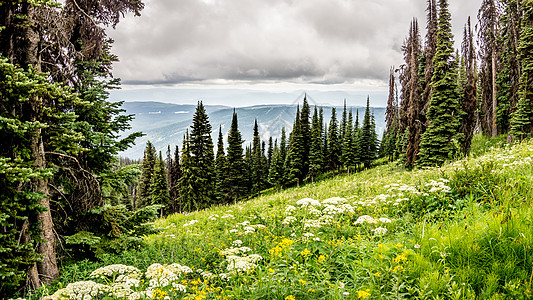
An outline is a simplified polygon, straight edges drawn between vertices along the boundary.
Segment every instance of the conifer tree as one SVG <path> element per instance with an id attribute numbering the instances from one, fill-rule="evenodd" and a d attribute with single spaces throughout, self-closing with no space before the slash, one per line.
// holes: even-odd
<path id="1" fill-rule="evenodd" d="M 341 148 L 340 149 L 339 135 L 338 124 L 336 116 L 336 109 L 334 106 L 332 109 L 332 113 L 328 129 L 327 149 L 326 156 L 327 154 L 328 165 L 330 170 L 337 170 L 340 164 Z"/>
<path id="2" fill-rule="evenodd" d="M 251 161 L 250 165 L 251 169 L 251 193 L 256 194 L 264 188 L 263 183 L 264 174 L 263 157 L 263 153 L 261 145 L 261 141 L 259 135 L 257 120 L 256 118 L 254 125 L 253 132 L 253 141 L 251 153 Z"/>
<path id="3" fill-rule="evenodd" d="M 193 166 L 192 171 L 194 174 L 195 181 L 192 187 L 195 191 L 197 198 L 193 200 L 204 208 L 211 203 L 214 179 L 214 159 L 213 144 L 211 134 L 212 127 L 209 122 L 209 119 L 202 102 L 199 100 L 193 119 L 189 140 L 189 147 L 191 162 Z"/>
<path id="4" fill-rule="evenodd" d="M 361 131 L 359 119 L 358 109 L 356 109 L 356 115 L 355 122 L 353 128 L 352 145 L 354 156 L 354 162 L 355 170 L 357 170 L 358 166 L 362 161 L 361 160 L 361 153 L 362 149 L 361 144 Z"/>
<path id="5" fill-rule="evenodd" d="M 343 149 L 342 150 L 342 161 L 343 165 L 347 168 L 349 174 L 352 169 L 355 165 L 355 154 L 353 144 L 354 146 L 353 139 L 354 136 L 353 131 L 353 117 L 352 110 L 350 110 L 346 123 L 344 134 L 344 139 L 342 145 Z"/>
<path id="6" fill-rule="evenodd" d="M 315 105 L 314 112 L 312 118 L 311 134 L 310 143 L 309 166 L 309 176 L 311 177 L 311 181 L 314 182 L 314 179 L 322 172 L 323 168 L 323 164 L 324 156 L 322 150 L 323 150 L 322 135 L 322 126 L 320 123 L 317 107 Z"/>
<path id="7" fill-rule="evenodd" d="M 464 35 L 462 45 L 462 61 L 461 70 L 460 74 L 464 74 L 465 78 L 461 96 L 462 100 L 462 110 L 464 113 L 461 122 L 460 132 L 462 133 L 463 139 L 461 147 L 462 153 L 467 156 L 470 151 L 471 143 L 473 136 L 476 119 L 475 114 L 477 107 L 477 94 L 476 61 L 473 37 L 473 35 L 470 23 L 470 16 L 464 29 Z"/>
<path id="8" fill-rule="evenodd" d="M 284 165 L 284 160 L 280 149 L 277 144 L 277 139 L 274 147 L 272 159 L 269 170 L 268 179 L 269 183 L 276 188 L 277 191 L 279 191 L 283 185 L 284 177 L 284 171 L 283 173 Z"/>
<path id="9" fill-rule="evenodd" d="M 519 58 L 521 65 L 521 73 L 519 85 L 519 93 L 520 97 L 515 111 L 512 115 L 511 124 L 511 134 L 519 139 L 523 139 L 527 137 L 533 137 L 533 51 L 533 1 L 523 1 L 521 4 L 523 15 L 521 21 L 521 27 L 519 47 Z"/>
<path id="10" fill-rule="evenodd" d="M 183 140 L 183 143 L 181 159 L 181 176 L 179 180 L 179 194 L 177 206 L 179 212 L 191 212 L 197 210 L 201 208 L 201 203 L 197 202 L 198 197 L 194 189 L 194 185 L 196 181 L 195 174 L 193 170 L 194 166 L 193 162 L 191 158 L 190 149 L 190 139 L 188 129 L 187 130 Z"/>
<path id="11" fill-rule="evenodd" d="M 480 105 L 481 113 L 481 126 L 484 133 L 488 136 L 495 137 L 498 133 L 496 121 L 497 105 L 497 99 L 496 80 L 499 70 L 498 61 L 498 57 L 501 50 L 497 43 L 498 31 L 498 26 L 500 14 L 498 7 L 497 0 L 483 0 L 478 15 L 478 43 L 480 44 L 479 55 L 481 59 L 480 74 L 480 83 L 481 101 Z"/>
<path id="12" fill-rule="evenodd" d="M 371 163 L 374 159 L 376 154 L 375 131 L 373 133 L 372 114 L 370 110 L 369 97 L 367 99 L 367 103 L 364 117 L 360 133 L 359 143 L 360 145 L 360 151 L 359 155 L 361 164 L 362 162 L 365 168 L 369 168 Z"/>
<path id="13" fill-rule="evenodd" d="M 302 179 L 306 177 L 309 170 L 309 163 L 310 141 L 311 132 L 310 119 L 310 109 L 307 98 L 307 94 L 304 97 L 302 108 L 300 115 L 301 120 L 300 121 L 301 132 L 302 138 L 302 148 L 303 146 L 302 154 L 303 158 L 302 159 L 302 173 L 301 177 Z"/>
<path id="14" fill-rule="evenodd" d="M 243 155 L 242 139 L 240 131 L 238 129 L 238 124 L 237 115 L 234 109 L 230 130 L 228 134 L 227 163 L 228 171 L 227 175 L 228 193 L 228 201 L 235 201 L 247 196 L 246 171 Z"/>
<path id="15" fill-rule="evenodd" d="M 341 153 L 343 149 L 344 149 L 343 144 L 346 133 L 345 133 L 347 122 L 347 116 L 346 99 L 344 99 L 343 105 L 343 109 L 342 118 L 340 123 L 339 134 L 339 140 L 341 144 Z"/>
<path id="16" fill-rule="evenodd" d="M 289 141 L 289 145 L 286 160 L 285 166 L 286 176 L 286 181 L 288 185 L 297 184 L 298 186 L 302 182 L 304 169 L 304 145 L 301 124 L 300 111 L 298 106 L 294 124 L 293 129 L 290 135 Z"/>
<path id="17" fill-rule="evenodd" d="M 459 114 L 459 107 L 457 89 L 457 69 L 456 62 L 453 58 L 454 53 L 453 46 L 453 35 L 451 31 L 451 18 L 448 8 L 447 0 L 439 0 L 439 22 L 437 47 L 437 51 L 434 60 L 435 69 L 432 81 L 433 92 L 427 116 L 429 121 L 429 126 L 421 138 L 419 166 L 440 166 L 453 155 L 456 150 L 457 133 L 460 125 L 457 117 Z"/>
<path id="18" fill-rule="evenodd" d="M 174 158 L 172 159 L 172 163 L 169 170 L 168 169 L 169 185 L 170 207 L 170 212 L 175 212 L 179 211 L 177 206 L 179 195 L 179 182 L 181 175 L 180 157 L 179 152 L 179 148 L 176 144 L 174 154 Z"/>
<path id="19" fill-rule="evenodd" d="M 267 164 L 269 170 L 270 166 L 270 165 L 272 161 L 273 151 L 274 150 L 273 139 L 271 135 L 269 138 L 269 143 L 267 153 Z"/>
<path id="20" fill-rule="evenodd" d="M 151 204 L 151 189 L 152 177 L 154 173 L 155 166 L 156 160 L 156 152 L 155 148 L 151 142 L 147 140 L 147 144 L 144 153 L 141 169 L 142 172 L 138 189 L 136 202 L 134 205 L 135 209 L 143 208 Z"/>
<path id="21" fill-rule="evenodd" d="M 165 164 L 163 160 L 161 152 L 160 152 L 158 157 L 157 157 L 154 169 L 154 173 L 152 177 L 151 188 L 151 195 L 152 205 L 158 204 L 160 205 L 164 205 L 165 207 L 161 209 L 161 217 L 165 214 L 169 214 L 170 210 L 170 197 L 167 182 Z"/>
<path id="22" fill-rule="evenodd" d="M 224 144 L 221 126 L 219 128 L 219 133 L 217 145 L 217 149 L 215 161 L 215 174 L 214 193 L 214 197 L 216 201 L 215 204 L 227 203 L 227 195 L 228 191 L 227 182 L 227 162 L 224 150 Z"/>

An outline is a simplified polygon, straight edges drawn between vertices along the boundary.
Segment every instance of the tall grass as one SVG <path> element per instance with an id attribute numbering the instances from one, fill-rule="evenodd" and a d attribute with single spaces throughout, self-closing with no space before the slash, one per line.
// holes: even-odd
<path id="1" fill-rule="evenodd" d="M 90 273 L 97 268 L 115 264 L 134 266 L 143 272 L 159 263 L 164 270 L 174 263 L 190 267 L 193 272 L 177 275 L 171 280 L 183 285 L 184 291 L 172 285 L 155 285 L 145 273 L 139 285 L 130 289 L 137 294 L 129 298 L 252 299 L 474 299 L 526 299 L 532 297 L 533 237 L 533 211 L 531 207 L 533 179 L 533 142 L 526 142 L 511 147 L 499 146 L 485 152 L 486 145 L 500 145 L 502 138 L 490 141 L 476 136 L 471 157 L 437 168 L 405 171 L 392 164 L 381 165 L 373 169 L 348 176 L 338 176 L 324 181 L 261 196 L 247 201 L 187 214 L 177 214 L 155 221 L 162 233 L 145 237 L 146 246 L 117 255 L 107 255 L 99 262 L 80 262 L 63 267 L 60 283 L 30 298 L 52 293 L 72 282 L 90 279 L 111 286 L 118 286 L 116 279 L 91 278 Z M 118 298 L 116 292 L 107 292 L 108 296 Z"/>

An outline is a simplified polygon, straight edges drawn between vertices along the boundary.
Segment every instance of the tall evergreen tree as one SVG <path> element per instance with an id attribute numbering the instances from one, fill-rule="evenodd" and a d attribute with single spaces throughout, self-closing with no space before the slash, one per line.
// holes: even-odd
<path id="1" fill-rule="evenodd" d="M 284 181 L 284 171 L 283 173 L 284 165 L 284 160 L 282 156 L 280 149 L 275 142 L 272 159 L 269 170 L 268 179 L 269 183 L 276 188 L 277 191 L 279 191 L 283 185 Z"/>
<path id="2" fill-rule="evenodd" d="M 136 204 L 135 202 L 133 206 L 137 209 L 145 207 L 151 204 L 151 187 L 152 179 L 154 172 L 156 160 L 156 152 L 155 148 L 151 142 L 147 140 L 147 144 L 144 153 L 141 169 L 142 172 L 138 188 Z"/>
<path id="3" fill-rule="evenodd" d="M 174 153 L 174 157 L 171 164 L 169 170 L 168 168 L 169 186 L 170 206 L 171 212 L 178 212 L 179 210 L 178 206 L 179 190 L 179 181 L 181 177 L 181 170 L 180 161 L 179 148 L 176 144 Z"/>
<path id="4" fill-rule="evenodd" d="M 167 181 L 166 174 L 165 164 L 163 160 L 161 152 L 160 152 L 158 157 L 157 157 L 154 169 L 154 173 L 152 177 L 151 188 L 151 205 L 155 204 L 164 205 L 165 207 L 161 209 L 161 217 L 165 214 L 169 214 L 171 212 L 170 205 L 170 198 Z"/>
<path id="5" fill-rule="evenodd" d="M 479 55 L 481 59 L 480 74 L 481 110 L 482 115 L 481 122 L 482 129 L 486 135 L 494 137 L 498 134 L 496 123 L 497 99 L 496 80 L 499 69 L 498 62 L 498 57 L 501 50 L 497 42 L 499 17 L 500 17 L 497 0 L 483 0 L 478 15 L 479 26 L 478 35 L 478 43 L 480 44 Z"/>
<path id="6" fill-rule="evenodd" d="M 314 182 L 314 179 L 321 173 L 323 169 L 324 159 L 323 149 L 322 134 L 322 123 L 321 125 L 317 109 L 315 105 L 314 112 L 312 118 L 311 134 L 310 141 L 309 166 L 309 176 L 311 177 L 311 181 Z"/>
<path id="7" fill-rule="evenodd" d="M 519 139 L 523 139 L 527 137 L 533 137 L 533 50 L 533 1 L 523 1 L 521 4 L 523 15 L 521 21 L 521 29 L 519 47 L 519 58 L 521 65 L 521 73 L 519 85 L 519 93 L 520 97 L 515 111 L 512 115 L 511 124 L 511 134 Z"/>
<path id="8" fill-rule="evenodd" d="M 178 187 L 179 187 L 178 191 L 179 196 L 178 198 L 177 205 L 178 211 L 183 212 L 191 212 L 197 210 L 201 208 L 201 203 L 197 203 L 197 191 L 194 190 L 194 186 L 196 181 L 194 169 L 194 164 L 191 158 L 190 147 L 190 139 L 188 129 L 187 130 L 183 140 L 183 143 L 181 159 L 181 176 L 179 180 Z"/>
<path id="9" fill-rule="evenodd" d="M 477 107 L 477 94 L 476 61 L 474 44 L 473 39 L 473 35 L 470 23 L 470 16 L 465 26 L 462 47 L 462 55 L 464 63 L 462 65 L 462 72 L 459 72 L 465 74 L 464 88 L 462 90 L 462 110 L 464 113 L 461 123 L 460 131 L 463 136 L 462 149 L 463 155 L 469 155 L 471 143 L 473 136 L 476 119 L 475 114 Z"/>
<path id="10" fill-rule="evenodd" d="M 327 148 L 327 152 L 325 152 L 327 156 L 328 165 L 330 170 L 337 170 L 340 165 L 341 150 L 340 146 L 338 124 L 336 116 L 336 109 L 334 106 L 332 109 L 332 113 L 328 129 Z"/>
<path id="11" fill-rule="evenodd" d="M 300 111 L 298 106 L 294 124 L 293 129 L 290 135 L 289 141 L 289 145 L 285 165 L 287 185 L 297 184 L 298 185 L 302 182 L 304 174 L 304 151 L 305 153 L 304 144 L 302 130 L 301 126 Z"/>
<path id="12" fill-rule="evenodd" d="M 261 141 L 259 135 L 257 120 L 256 118 L 254 125 L 253 132 L 253 141 L 251 153 L 251 189 L 251 194 L 256 194 L 264 188 L 263 183 L 265 176 L 265 170 L 263 164 L 263 153 L 261 145 Z"/>
<path id="13" fill-rule="evenodd" d="M 209 122 L 209 119 L 202 102 L 199 100 L 194 116 L 190 134 L 189 147 L 191 162 L 193 166 L 192 171 L 194 174 L 195 181 L 193 184 L 193 188 L 198 198 L 193 200 L 203 207 L 208 206 L 211 202 L 214 180 L 214 159 L 213 144 L 211 136 L 212 127 Z"/>
<path id="14" fill-rule="evenodd" d="M 228 173 L 227 172 L 228 195 L 228 201 L 236 201 L 247 196 L 246 173 L 246 167 L 244 162 L 242 145 L 243 141 L 238 126 L 237 114 L 234 109 L 230 130 L 228 134 L 227 163 Z"/>
<path id="15" fill-rule="evenodd" d="M 310 119 L 310 107 L 307 98 L 307 94 L 304 97 L 302 108 L 300 115 L 301 120 L 300 121 L 301 132 L 302 138 L 302 146 L 303 148 L 302 153 L 303 157 L 302 162 L 303 163 L 302 168 L 302 174 L 301 178 L 305 178 L 309 171 L 309 163 L 310 141 L 311 132 Z"/>
<path id="16" fill-rule="evenodd" d="M 341 144 L 341 153 L 343 148 L 344 150 L 343 144 L 346 133 L 345 133 L 347 122 L 347 116 L 346 99 L 344 99 L 343 105 L 343 109 L 342 118 L 340 123 L 339 136 L 339 140 Z"/>
<path id="17" fill-rule="evenodd" d="M 453 35 L 451 29 L 451 16 L 448 9 L 448 4 L 447 0 L 439 0 L 439 25 L 438 32 L 437 51 L 434 59 L 435 71 L 432 80 L 433 91 L 428 114 L 429 126 L 423 135 L 420 146 L 420 166 L 434 166 L 441 165 L 454 154 L 455 148 L 454 141 L 457 141 L 457 134 L 460 124 L 458 119 L 459 111 L 456 76 L 457 72 L 456 62 L 453 58 L 454 53 L 453 46 Z"/>
<path id="18" fill-rule="evenodd" d="M 227 195 L 228 191 L 227 182 L 227 162 L 224 150 L 224 144 L 221 126 L 220 125 L 219 130 L 216 155 L 215 162 L 215 172 L 214 195 L 217 204 L 223 203 L 227 203 Z"/>
<path id="19" fill-rule="evenodd" d="M 520 0 L 500 0 L 500 5 L 503 6 L 502 13 L 500 18 L 498 39 L 497 42 L 502 50 L 498 59 L 500 72 L 498 72 L 496 82 L 497 104 L 497 125 L 501 133 L 508 133 L 510 129 L 510 122 L 512 113 L 516 111 L 518 100 L 519 102 L 519 87 L 521 72 L 521 67 L 519 59 L 519 49 L 521 26 L 522 7 L 519 4 Z"/>
<path id="20" fill-rule="evenodd" d="M 367 103 L 364 117 L 360 132 L 359 144 L 360 150 L 359 157 L 360 161 L 364 166 L 366 168 L 370 167 L 371 162 L 375 159 L 376 153 L 375 132 L 373 132 L 374 128 L 372 122 L 372 114 L 370 110 L 370 101 L 368 96 Z"/>
<path id="21" fill-rule="evenodd" d="M 355 165 L 355 151 L 353 139 L 354 138 L 353 129 L 353 117 L 352 110 L 350 110 L 348 117 L 346 122 L 344 139 L 342 145 L 342 161 L 343 165 L 348 169 L 348 175 Z"/>
<path id="22" fill-rule="evenodd" d="M 272 135 L 271 137 L 270 135 L 269 140 L 269 141 L 267 153 L 267 163 L 269 169 L 272 159 L 274 148 Z"/>

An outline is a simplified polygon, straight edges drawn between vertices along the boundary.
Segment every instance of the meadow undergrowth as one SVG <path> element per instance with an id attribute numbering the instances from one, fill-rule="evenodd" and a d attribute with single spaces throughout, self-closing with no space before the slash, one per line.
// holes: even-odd
<path id="1" fill-rule="evenodd" d="M 532 297 L 533 239 L 533 211 L 531 207 L 533 179 L 533 141 L 511 146 L 501 146 L 484 153 L 474 153 L 471 157 L 436 168 L 406 171 L 392 163 L 349 176 L 340 176 L 324 181 L 265 195 L 246 201 L 187 214 L 176 214 L 156 221 L 155 225 L 161 229 L 160 233 L 145 237 L 145 246 L 117 255 L 104 255 L 99 262 L 82 261 L 63 266 L 61 280 L 55 285 L 41 290 L 29 297 L 33 299 L 48 295 L 47 299 L 322 299 L 527 299 Z"/>

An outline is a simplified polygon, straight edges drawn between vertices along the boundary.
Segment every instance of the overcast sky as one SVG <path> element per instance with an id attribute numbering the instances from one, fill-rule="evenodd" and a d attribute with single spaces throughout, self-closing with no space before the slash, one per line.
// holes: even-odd
<path id="1" fill-rule="evenodd" d="M 141 89 L 148 91 L 160 89 L 160 94 L 166 95 L 156 100 L 178 103 L 193 103 L 204 94 L 209 104 L 223 104 L 237 106 L 265 103 L 265 96 L 255 99 L 251 96 L 228 103 L 227 97 L 217 103 L 217 90 L 250 90 L 272 93 L 297 93 L 294 91 L 343 91 L 349 94 L 380 93 L 386 96 L 389 68 L 402 63 L 401 46 L 408 32 L 410 20 L 417 16 L 421 28 L 425 28 L 426 0 L 145 0 L 145 7 L 141 17 L 126 16 L 109 34 L 115 41 L 113 52 L 119 56 L 120 62 L 115 65 L 115 76 L 122 78 L 123 88 L 131 95 L 132 90 Z M 456 41 L 462 39 L 462 29 L 469 15 L 473 18 L 473 26 L 481 0 L 449 0 L 453 21 L 453 28 Z M 344 99 L 317 99 L 338 105 Z M 185 99 L 182 91 L 196 91 L 195 95 Z M 286 100 L 276 98 L 275 102 L 294 101 L 294 96 L 288 96 Z M 126 95 L 119 92 L 112 97 L 120 98 Z M 384 99 L 375 99 L 383 104 Z"/>

